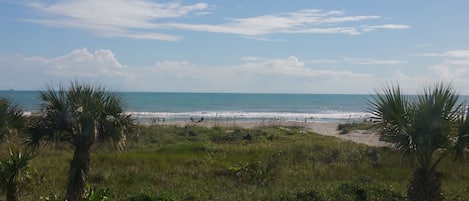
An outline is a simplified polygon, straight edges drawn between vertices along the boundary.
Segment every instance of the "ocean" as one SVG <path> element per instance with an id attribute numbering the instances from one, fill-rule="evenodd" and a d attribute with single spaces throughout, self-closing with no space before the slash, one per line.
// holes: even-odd
<path id="1" fill-rule="evenodd" d="M 154 122 L 189 121 L 190 119 L 199 120 L 203 118 L 206 121 L 230 121 L 234 120 L 239 121 L 278 121 L 311 122 L 342 122 L 362 120 L 370 117 L 371 115 L 367 110 L 367 101 L 371 99 L 371 95 L 347 95 L 325 94 L 256 94 L 234 93 L 169 93 L 147 92 L 118 92 L 126 101 L 125 110 L 141 123 Z M 39 91 L 11 91 L 0 91 L 0 97 L 7 97 L 22 107 L 26 114 L 30 114 L 39 111 L 41 102 L 38 97 Z"/>

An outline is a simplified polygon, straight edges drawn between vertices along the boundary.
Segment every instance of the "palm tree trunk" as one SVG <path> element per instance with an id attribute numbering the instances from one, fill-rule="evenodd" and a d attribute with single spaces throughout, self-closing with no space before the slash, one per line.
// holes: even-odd
<path id="1" fill-rule="evenodd" d="M 86 180 L 90 167 L 91 158 L 90 157 L 90 153 L 91 143 L 78 143 L 75 146 L 73 159 L 70 163 L 69 175 L 68 180 L 66 196 L 66 200 L 71 201 L 83 201 L 84 198 Z"/>
<path id="2" fill-rule="evenodd" d="M 16 201 L 18 200 L 17 193 L 18 192 L 17 185 L 14 183 L 13 185 L 12 183 L 10 187 L 9 185 L 6 195 L 6 200 L 9 201 Z"/>
<path id="3" fill-rule="evenodd" d="M 408 189 L 408 196 L 410 201 L 442 201 L 443 199 L 441 192 L 441 174 L 432 168 L 427 168 L 421 167 L 414 170 L 413 176 L 412 180 Z"/>

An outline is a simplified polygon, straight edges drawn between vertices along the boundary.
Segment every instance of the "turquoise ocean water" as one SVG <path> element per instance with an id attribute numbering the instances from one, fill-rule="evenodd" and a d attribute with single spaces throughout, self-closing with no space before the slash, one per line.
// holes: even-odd
<path id="1" fill-rule="evenodd" d="M 164 93 L 142 92 L 119 92 L 127 101 L 126 112 L 132 114 L 139 122 L 164 121 L 188 121 L 191 117 L 197 120 L 203 117 L 206 120 L 230 120 L 235 119 L 241 121 L 264 121 L 273 120 L 306 122 L 341 122 L 365 118 L 369 118 L 370 114 L 367 111 L 367 101 L 372 97 L 369 95 L 342 95 L 320 94 L 253 94 L 231 93 Z M 24 110 L 26 114 L 37 112 L 40 108 L 41 103 L 38 97 L 39 92 L 35 91 L 0 91 L 0 96 L 9 98 L 19 104 Z"/>

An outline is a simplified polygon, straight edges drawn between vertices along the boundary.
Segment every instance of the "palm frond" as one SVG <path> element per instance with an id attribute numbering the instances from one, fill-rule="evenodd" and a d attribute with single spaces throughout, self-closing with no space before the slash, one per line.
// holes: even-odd
<path id="1" fill-rule="evenodd" d="M 31 179 L 31 174 L 33 170 L 30 164 L 31 160 L 35 157 L 33 152 L 28 151 L 24 152 L 20 151 L 14 151 L 10 150 L 8 157 L 0 160 L 0 181 L 1 179 L 0 185 L 4 191 L 8 191 L 11 187 L 16 186 L 25 181 Z"/>
<path id="2" fill-rule="evenodd" d="M 370 111 L 372 113 L 374 121 L 377 122 L 377 128 L 383 140 L 394 144 L 397 149 L 406 154 L 410 152 L 413 148 L 413 143 L 409 133 L 408 125 L 411 124 L 411 119 L 409 116 L 412 108 L 409 105 L 409 99 L 407 96 L 403 95 L 399 86 L 392 86 L 388 85 L 381 90 L 377 92 L 373 99 L 369 101 Z"/>
<path id="3" fill-rule="evenodd" d="M 454 153 L 455 159 L 464 159 L 469 152 L 469 112 L 468 110 L 469 106 L 465 106 L 467 107 L 462 107 L 460 117 L 458 123 L 459 123 L 458 128 L 457 136 L 455 142 Z"/>
<path id="4" fill-rule="evenodd" d="M 15 130 L 19 130 L 23 128 L 25 124 L 25 121 L 22 110 L 18 104 L 14 103 L 9 99 L 4 97 L 0 97 L 0 138 L 4 138 L 2 137 L 12 134 Z"/>
<path id="5" fill-rule="evenodd" d="M 435 167 L 447 153 L 440 154 L 440 158 L 434 160 L 433 155 L 438 150 L 451 150 L 456 144 L 454 139 L 464 139 L 466 135 L 460 130 L 458 138 L 458 122 L 466 122 L 459 119 L 462 106 L 459 102 L 459 97 L 455 92 L 451 84 L 438 83 L 430 87 L 424 88 L 423 93 L 415 96 L 406 96 L 402 94 L 399 86 L 390 86 L 388 85 L 378 92 L 370 102 L 370 112 L 374 115 L 374 119 L 378 125 L 379 131 L 383 139 L 393 144 L 401 152 L 412 155 L 416 158 L 420 167 Z M 458 141 L 460 147 L 466 147 L 462 140 Z M 469 132 L 469 122 L 467 128 Z"/>

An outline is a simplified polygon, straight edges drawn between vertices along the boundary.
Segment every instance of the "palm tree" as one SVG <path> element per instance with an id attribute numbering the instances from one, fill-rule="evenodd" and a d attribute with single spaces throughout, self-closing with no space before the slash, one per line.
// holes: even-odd
<path id="1" fill-rule="evenodd" d="M 437 201 L 442 200 L 441 187 L 441 175 L 436 169 L 439 163 L 449 154 L 455 154 L 461 156 L 467 146 L 469 127 L 468 117 L 458 99 L 459 97 L 454 91 L 452 85 L 447 85 L 440 83 L 432 87 L 424 89 L 422 94 L 414 96 L 403 95 L 399 86 L 387 86 L 382 91 L 378 91 L 374 99 L 370 101 L 371 111 L 373 113 L 378 125 L 378 130 L 384 140 L 393 144 L 396 149 L 405 155 L 412 157 L 415 166 L 412 179 L 408 189 L 408 196 L 411 201 Z"/>
<path id="2" fill-rule="evenodd" d="M 57 92 L 50 87 L 47 91 L 41 92 L 40 97 L 43 102 L 43 116 L 29 128 L 29 144 L 35 146 L 39 145 L 42 140 L 57 141 L 57 140 L 70 142 L 74 149 L 74 153 L 73 158 L 70 163 L 66 194 L 65 198 L 69 201 L 74 201 L 83 200 L 85 189 L 86 178 L 90 168 L 90 149 L 96 141 L 112 141 L 121 148 L 125 145 L 126 135 L 130 134 L 134 124 L 133 120 L 130 115 L 125 114 L 122 108 L 124 103 L 122 98 L 112 93 L 107 92 L 104 88 L 91 86 L 91 85 L 73 82 L 67 90 L 62 85 Z"/>
<path id="3" fill-rule="evenodd" d="M 3 97 L 0 97 L 0 140 L 10 136 L 24 126 L 24 120 L 23 113 L 19 106 L 20 105 L 14 104 L 8 99 Z"/>
<path id="4" fill-rule="evenodd" d="M 32 169 L 30 165 L 30 161 L 34 158 L 32 152 L 23 153 L 20 151 L 16 151 L 14 152 L 10 150 L 9 156 L 0 160 L 0 186 L 6 194 L 6 201 L 18 201 L 18 186 L 26 180 L 31 178 Z"/>

